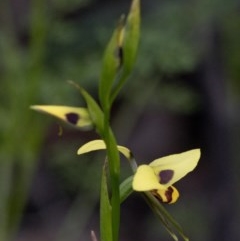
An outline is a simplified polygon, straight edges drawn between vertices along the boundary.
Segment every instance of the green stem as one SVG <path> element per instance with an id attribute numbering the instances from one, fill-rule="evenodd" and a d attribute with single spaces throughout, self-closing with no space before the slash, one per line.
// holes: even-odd
<path id="1" fill-rule="evenodd" d="M 110 179 L 112 195 L 111 201 L 112 211 L 112 229 L 113 241 L 117 241 L 118 239 L 119 234 L 120 216 L 120 195 L 119 186 L 120 164 L 120 159 L 115 138 L 113 133 L 109 126 L 108 122 L 105 118 L 105 138 L 104 138 L 107 148 L 107 153 L 109 164 L 110 175 Z"/>
<path id="2" fill-rule="evenodd" d="M 112 213 L 112 239 L 113 241 L 117 241 L 118 239 L 119 234 L 120 216 L 120 192 L 119 188 L 120 184 L 119 180 L 120 172 L 120 159 L 116 141 L 115 137 L 110 127 L 109 121 L 110 117 L 110 105 L 108 108 L 104 108 L 104 134 L 103 138 L 105 142 L 107 149 L 107 155 L 109 164 L 110 180 L 111 189 L 112 195 L 111 199 Z"/>

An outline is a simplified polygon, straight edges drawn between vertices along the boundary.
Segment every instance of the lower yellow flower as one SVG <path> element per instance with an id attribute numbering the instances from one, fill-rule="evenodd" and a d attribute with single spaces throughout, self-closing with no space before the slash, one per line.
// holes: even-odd
<path id="1" fill-rule="evenodd" d="M 175 154 L 160 158 L 155 160 L 148 165 L 141 165 L 137 167 L 134 175 L 133 180 L 132 186 L 133 190 L 142 192 L 149 191 L 156 197 L 161 201 L 167 203 L 172 203 L 176 202 L 179 196 L 178 190 L 172 185 L 194 169 L 199 161 L 200 155 L 200 149 L 194 149 L 179 154 Z M 103 140 L 95 140 L 87 143 L 78 149 L 78 154 L 82 154 L 93 151 L 99 150 L 106 149 L 106 146 Z M 128 160 L 132 160 L 133 158 L 131 151 L 127 148 L 123 146 L 117 146 L 119 152 L 123 154 Z"/>
<path id="2" fill-rule="evenodd" d="M 133 183 L 132 186 L 135 191 L 151 191 L 153 195 L 163 202 L 170 203 L 176 202 L 179 196 L 179 193 L 176 188 L 171 185 L 176 182 L 182 178 L 188 173 L 192 171 L 196 166 L 199 160 L 200 156 L 200 149 L 196 149 L 177 154 L 171 155 L 161 158 L 155 160 L 148 165 L 141 165 L 138 167 L 133 179 Z"/>

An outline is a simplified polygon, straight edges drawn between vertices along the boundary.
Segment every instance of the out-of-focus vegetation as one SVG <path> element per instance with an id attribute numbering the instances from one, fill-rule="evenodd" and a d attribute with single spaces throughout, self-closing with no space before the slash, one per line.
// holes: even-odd
<path id="1" fill-rule="evenodd" d="M 96 156 L 76 158 L 75 152 L 80 145 L 90 139 L 93 134 L 76 132 L 64 127 L 63 136 L 58 138 L 58 125 L 50 124 L 45 118 L 30 111 L 29 106 L 33 104 L 66 104 L 80 106 L 82 102 L 76 90 L 66 84 L 66 80 L 71 79 L 80 83 L 95 93 L 103 50 L 117 21 L 117 17 L 129 7 L 129 1 L 65 0 L 58 1 L 34 0 L 29 1 L 3 0 L 0 4 L 0 114 L 1 118 L 0 141 L 0 241 L 17 240 L 84 240 L 90 229 L 97 227 L 94 210 L 97 201 L 100 176 L 99 170 L 92 158 L 103 159 Z M 114 108 L 114 126 L 121 144 L 130 146 L 137 158 L 146 162 L 162 155 L 195 147 L 201 147 L 203 151 L 199 172 L 187 177 L 180 186 L 182 195 L 177 205 L 168 207 L 186 230 L 192 240 L 238 240 L 240 236 L 238 229 L 239 219 L 239 179 L 238 174 L 240 154 L 238 145 L 240 128 L 239 97 L 240 87 L 239 83 L 240 30 L 239 3 L 233 0 L 195 1 L 152 1 L 142 0 L 142 31 L 140 49 L 135 71 Z M 164 235 L 165 231 L 160 229 L 156 220 L 152 221 L 136 194 L 124 204 L 122 235 L 123 240 L 158 240 L 159 234 Z"/>

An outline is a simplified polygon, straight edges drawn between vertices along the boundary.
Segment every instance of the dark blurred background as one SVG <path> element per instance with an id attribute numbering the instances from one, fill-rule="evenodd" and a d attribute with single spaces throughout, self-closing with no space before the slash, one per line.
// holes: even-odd
<path id="1" fill-rule="evenodd" d="M 128 12 L 131 0 L 1 0 L 0 5 L 0 140 L 0 241 L 7 241 L 75 241 L 90 240 L 90 230 L 94 229 L 98 235 L 98 207 L 100 172 L 104 157 L 104 153 L 76 156 L 76 150 L 84 143 L 97 137 L 95 133 L 76 131 L 63 125 L 63 135 L 59 137 L 59 122 L 52 118 L 38 114 L 28 109 L 31 104 L 51 104 L 81 106 L 85 105 L 77 90 L 67 84 L 66 80 L 72 79 L 83 86 L 97 98 L 97 90 L 102 54 L 120 15 Z M 240 120 L 240 3 L 236 0 L 172 0 L 166 1 L 142 0 L 142 19 L 141 38 L 138 57 L 133 74 L 122 91 L 113 108 L 112 124 L 120 144 L 128 146 L 133 152 L 139 163 L 147 163 L 162 156 L 200 147 L 203 153 L 199 165 L 195 171 L 176 184 L 181 196 L 177 204 L 165 206 L 183 227 L 190 240 L 199 241 L 224 240 L 240 240 L 239 198 Z M 162 240 L 171 241 L 170 237 L 142 200 L 140 195 L 135 193 L 122 204 L 121 240 L 155 241 Z M 131 174 L 128 164 L 122 161 L 122 179 Z"/>

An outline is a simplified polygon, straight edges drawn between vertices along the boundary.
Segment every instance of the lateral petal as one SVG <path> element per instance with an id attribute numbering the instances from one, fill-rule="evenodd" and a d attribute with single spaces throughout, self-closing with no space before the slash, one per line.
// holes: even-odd
<path id="1" fill-rule="evenodd" d="M 66 106 L 46 105 L 34 105 L 30 107 L 30 108 L 37 111 L 46 113 L 56 117 L 62 120 L 67 123 L 72 125 L 78 128 L 85 129 L 91 129 L 93 125 L 92 121 L 91 120 L 87 109 L 86 108 L 74 107 Z"/>
<path id="2" fill-rule="evenodd" d="M 77 154 L 79 155 L 93 151 L 100 150 L 102 150 L 106 149 L 106 145 L 105 145 L 104 141 L 99 139 L 100 140 L 94 140 L 87 143 L 82 146 L 78 149 Z M 119 146 L 119 144 L 117 147 L 119 152 L 123 154 L 127 159 L 130 159 L 131 155 L 131 153 L 129 149 L 123 146 Z"/>
<path id="3" fill-rule="evenodd" d="M 156 175 L 159 177 L 160 183 L 165 185 L 166 187 L 170 186 L 182 178 L 188 173 L 192 171 L 196 166 L 199 160 L 200 156 L 200 149 L 196 149 L 188 151 L 178 154 L 171 155 L 157 159 L 150 163 L 149 166 L 152 167 Z M 162 182 L 164 179 L 164 183 Z"/>

